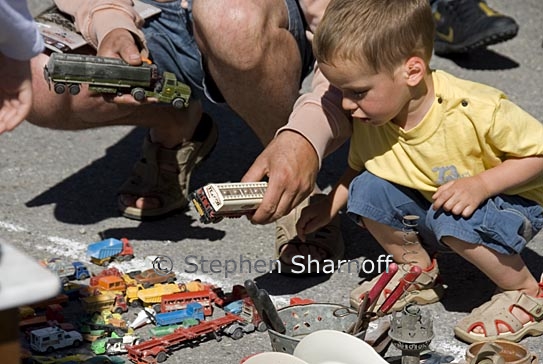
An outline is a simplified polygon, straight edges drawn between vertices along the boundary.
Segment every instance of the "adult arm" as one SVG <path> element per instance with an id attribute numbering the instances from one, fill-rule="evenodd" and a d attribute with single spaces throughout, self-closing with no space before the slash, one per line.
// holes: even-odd
<path id="1" fill-rule="evenodd" d="M 271 222 L 287 214 L 313 191 L 321 164 L 323 158 L 343 144 L 350 135 L 352 130 L 349 116 L 341 107 L 342 96 L 340 91 L 332 87 L 317 68 L 313 80 L 312 91 L 303 95 L 297 100 L 292 113 L 286 126 L 278 130 L 276 136 L 255 161 L 242 180 L 247 181 L 256 181 L 269 177 L 268 188 L 261 204 L 251 217 L 252 223 L 263 224 Z"/>
<path id="2" fill-rule="evenodd" d="M 111 32 L 115 30 L 123 29 L 133 36 L 132 43 L 136 43 L 141 50 L 142 56 L 147 57 L 148 51 L 143 32 L 141 30 L 144 21 L 134 8 L 132 0 L 55 0 L 55 3 L 60 10 L 74 17 L 74 22 L 77 29 L 89 44 L 100 50 L 102 43 Z M 130 62 L 129 58 L 124 60 Z"/>

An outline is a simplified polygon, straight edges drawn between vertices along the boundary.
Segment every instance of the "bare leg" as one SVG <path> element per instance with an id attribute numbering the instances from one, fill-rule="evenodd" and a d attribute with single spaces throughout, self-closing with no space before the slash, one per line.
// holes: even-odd
<path id="1" fill-rule="evenodd" d="M 518 290 L 535 297 L 539 294 L 539 286 L 537 281 L 529 271 L 519 254 L 507 255 L 498 253 L 482 245 L 476 245 L 468 243 L 452 237 L 444 237 L 443 242 L 465 259 L 477 267 L 491 280 L 500 288 L 504 290 Z M 518 318 L 520 322 L 525 323 L 529 321 L 530 317 L 527 313 L 522 310 L 515 307 L 511 313 Z M 502 332 L 508 332 L 508 327 L 502 324 L 498 324 L 498 330 Z M 480 333 L 485 333 L 481 327 L 476 327 L 473 332 Z"/>
<path id="2" fill-rule="evenodd" d="M 91 93 L 84 86 L 78 96 L 72 96 L 68 94 L 59 95 L 50 89 L 43 76 L 43 68 L 48 59 L 48 55 L 42 54 L 32 60 L 33 87 L 34 95 L 40 95 L 34 98 L 33 107 L 27 120 L 33 124 L 43 127 L 61 130 L 78 130 L 116 125 L 131 125 L 151 128 L 151 140 L 166 147 L 173 147 L 185 141 L 190 140 L 199 121 L 202 111 L 201 104 L 193 100 L 188 110 L 178 110 L 173 108 L 150 104 L 140 105 L 121 105 L 106 101 L 102 96 Z M 126 195 L 121 197 L 126 205 L 151 208 L 157 206 L 161 203 L 155 198 L 144 198 Z"/>
<path id="3" fill-rule="evenodd" d="M 388 254 L 392 255 L 394 261 L 400 264 L 407 263 L 415 264 L 424 269 L 431 265 L 431 259 L 429 255 L 420 244 L 416 235 L 412 234 L 408 238 L 408 242 L 416 242 L 413 244 L 406 245 L 405 239 L 405 232 L 395 229 L 391 227 L 375 221 L 363 218 L 364 225 L 367 229 Z"/>
<path id="4" fill-rule="evenodd" d="M 210 73 L 231 108 L 244 119 L 265 146 L 271 141 L 277 129 L 286 123 L 293 106 L 299 94 L 301 71 L 301 57 L 295 40 L 288 30 L 288 14 L 283 0 L 233 0 L 229 1 L 199 0 L 194 2 L 193 7 L 196 40 L 205 60 Z"/>

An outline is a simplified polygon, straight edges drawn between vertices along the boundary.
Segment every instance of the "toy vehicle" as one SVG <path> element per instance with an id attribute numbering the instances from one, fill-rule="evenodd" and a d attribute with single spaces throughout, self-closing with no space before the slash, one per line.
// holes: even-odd
<path id="1" fill-rule="evenodd" d="M 140 343 L 140 338 L 136 335 L 127 334 L 123 336 L 119 336 L 114 333 L 110 337 L 98 339 L 91 344 L 91 350 L 96 354 L 109 354 L 113 355 L 126 353 L 125 345 L 136 345 Z"/>
<path id="2" fill-rule="evenodd" d="M 187 305 L 185 309 L 161 313 L 158 313 L 155 315 L 156 325 L 160 326 L 164 326 L 181 323 L 185 320 L 190 318 L 195 319 L 202 321 L 204 320 L 203 306 L 197 302 L 192 302 Z"/>
<path id="3" fill-rule="evenodd" d="M 123 261 L 132 259 L 134 256 L 133 248 L 126 237 L 121 239 L 110 238 L 90 244 L 87 249 L 87 256 L 90 256 L 91 262 L 98 265 L 104 265 L 113 260 Z"/>
<path id="4" fill-rule="evenodd" d="M 247 183 L 231 183 L 209 184 L 196 190 L 192 193 L 190 198 L 200 216 L 200 221 L 204 223 L 215 223 L 220 221 L 225 217 L 240 217 L 247 213 L 255 210 L 260 204 L 267 187 L 267 182 L 251 182 Z"/>
<path id="5" fill-rule="evenodd" d="M 160 304 L 163 296 L 180 292 L 180 288 L 177 284 L 173 283 L 166 284 L 157 284 L 150 288 L 145 289 L 141 286 L 128 287 L 126 293 L 126 299 L 129 305 L 133 307 L 138 307 L 154 305 Z"/>
<path id="6" fill-rule="evenodd" d="M 44 69 L 44 76 L 47 82 L 53 84 L 53 89 L 58 95 L 63 93 L 67 90 L 72 95 L 77 95 L 80 91 L 80 84 L 85 83 L 89 85 L 89 90 L 102 93 L 124 94 L 129 92 L 137 101 L 142 101 L 149 97 L 157 98 L 159 102 L 170 103 L 175 108 L 180 109 L 188 107 L 191 90 L 189 86 L 177 80 L 174 74 L 169 72 L 164 72 L 161 77 L 158 76 L 157 67 L 144 62 L 141 66 L 132 66 L 120 59 L 78 54 L 67 54 L 53 53 Z"/>
<path id="7" fill-rule="evenodd" d="M 46 356 L 32 356 L 27 358 L 23 360 L 23 364 L 63 364 L 61 363 L 72 364 L 78 363 L 87 364 L 122 364 L 126 362 L 120 358 L 111 357 L 104 355 L 91 356 L 84 354 L 73 354 L 75 355 L 70 355 L 59 358 L 55 358 Z"/>
<path id="8" fill-rule="evenodd" d="M 214 336 L 217 340 L 221 340 L 221 334 L 231 335 L 233 339 L 240 337 L 225 333 L 226 329 L 232 324 L 243 321 L 241 317 L 230 314 L 210 321 L 203 321 L 198 325 L 188 328 L 178 328 L 173 333 L 160 337 L 154 337 L 137 345 L 127 346 L 129 360 L 134 363 L 139 364 L 150 364 L 161 363 L 167 360 L 169 352 L 186 344 L 197 341 L 201 341 L 207 337 Z"/>
<path id="9" fill-rule="evenodd" d="M 70 280 L 83 280 L 89 278 L 90 274 L 87 268 L 83 263 L 78 261 L 74 262 L 67 262 L 59 258 L 54 258 L 49 260 L 39 262 L 44 266 L 58 275 L 62 283 L 66 283 Z"/>
<path id="10" fill-rule="evenodd" d="M 62 305 L 66 304 L 69 300 L 69 296 L 63 293 L 60 293 L 54 297 L 38 302 L 28 305 L 28 306 L 33 308 L 36 309 L 46 309 L 49 305 L 56 304 Z"/>
<path id="11" fill-rule="evenodd" d="M 221 289 L 217 294 L 217 296 L 214 301 L 215 305 L 219 307 L 223 307 L 235 301 L 240 300 L 248 296 L 246 289 L 243 285 L 234 285 L 231 292 L 224 294 Z"/>
<path id="12" fill-rule="evenodd" d="M 90 313 L 94 313 L 103 311 L 108 310 L 117 313 L 127 312 L 128 308 L 124 296 L 108 293 L 93 296 L 85 297 L 81 299 L 82 306 L 85 312 Z"/>
<path id="13" fill-rule="evenodd" d="M 30 346 L 32 350 L 39 352 L 51 352 L 58 349 L 70 346 L 78 346 L 82 343 L 83 339 L 82 335 L 76 331 L 66 331 L 56 327 L 49 327 L 35 330 L 30 332 Z"/>
<path id="14" fill-rule="evenodd" d="M 174 282 L 177 278 L 174 272 L 170 272 L 166 274 L 159 274 L 152 268 L 143 271 L 132 278 L 138 283 L 136 284 L 141 284 L 144 288 L 148 288 L 155 284 L 160 283 L 170 283 Z"/>
<path id="15" fill-rule="evenodd" d="M 231 302 L 222 308 L 225 310 L 223 311 L 230 313 L 239 315 L 242 312 L 243 300 L 238 300 Z"/>
<path id="16" fill-rule="evenodd" d="M 203 311 L 205 316 L 211 316 L 213 313 L 212 299 L 211 298 L 212 293 L 210 289 L 206 290 L 193 292 L 183 292 L 166 295 L 162 296 L 160 306 L 160 312 L 163 313 L 178 310 L 185 309 L 189 303 L 194 302 L 200 303 L 203 307 Z"/>
<path id="17" fill-rule="evenodd" d="M 177 329 L 181 327 L 188 328 L 199 324 L 200 320 L 192 318 L 188 318 L 183 320 L 182 324 L 176 324 L 164 326 L 159 326 L 153 327 L 149 329 L 149 334 L 154 337 L 159 337 L 167 335 L 173 333 Z"/>
<path id="18" fill-rule="evenodd" d="M 111 276 L 106 276 L 100 277 L 92 282 L 93 284 L 89 285 L 87 290 L 91 293 L 91 295 L 98 293 L 98 294 L 108 292 L 124 294 L 127 288 L 127 286 L 124 279 L 120 277 L 113 275 L 109 275 Z"/>
<path id="19" fill-rule="evenodd" d="M 60 323 L 64 322 L 63 306 L 57 304 L 52 304 L 46 307 L 45 313 L 39 314 L 34 313 L 20 318 L 19 325 L 20 329 L 33 327 L 36 328 L 36 326 L 44 327 L 48 325 L 48 322 L 55 322 Z M 26 306 L 30 309 L 32 308 Z"/>

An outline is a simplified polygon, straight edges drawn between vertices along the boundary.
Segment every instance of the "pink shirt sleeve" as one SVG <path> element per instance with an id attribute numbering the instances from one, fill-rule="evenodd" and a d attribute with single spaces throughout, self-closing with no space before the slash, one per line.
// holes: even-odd
<path id="1" fill-rule="evenodd" d="M 60 10 L 74 16 L 76 26 L 86 40 L 93 46 L 97 48 L 106 35 L 110 32 L 115 29 L 121 28 L 129 30 L 139 41 L 144 56 L 148 56 L 148 50 L 143 33 L 140 29 L 144 22 L 134 8 L 131 0 L 55 0 L 55 3 Z"/>
<path id="2" fill-rule="evenodd" d="M 352 132 L 351 117 L 341 108 L 342 95 L 341 91 L 333 87 L 316 67 L 312 83 L 311 91 L 300 96 L 295 105 L 288 122 L 285 126 L 279 129 L 277 133 L 287 130 L 298 132 L 306 138 L 312 145 L 318 154 L 320 163 L 322 163 L 322 159 L 343 144 L 350 136 Z"/>

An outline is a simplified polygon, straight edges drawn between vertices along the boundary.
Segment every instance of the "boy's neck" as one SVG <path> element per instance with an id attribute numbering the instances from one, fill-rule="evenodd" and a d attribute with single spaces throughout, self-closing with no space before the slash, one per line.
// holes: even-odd
<path id="1" fill-rule="evenodd" d="M 411 94 L 412 96 L 410 100 L 406 105 L 403 112 L 391 121 L 393 122 L 407 131 L 417 126 L 424 118 L 430 109 L 434 100 L 434 86 L 431 72 L 429 72 L 417 86 L 411 89 Z"/>

